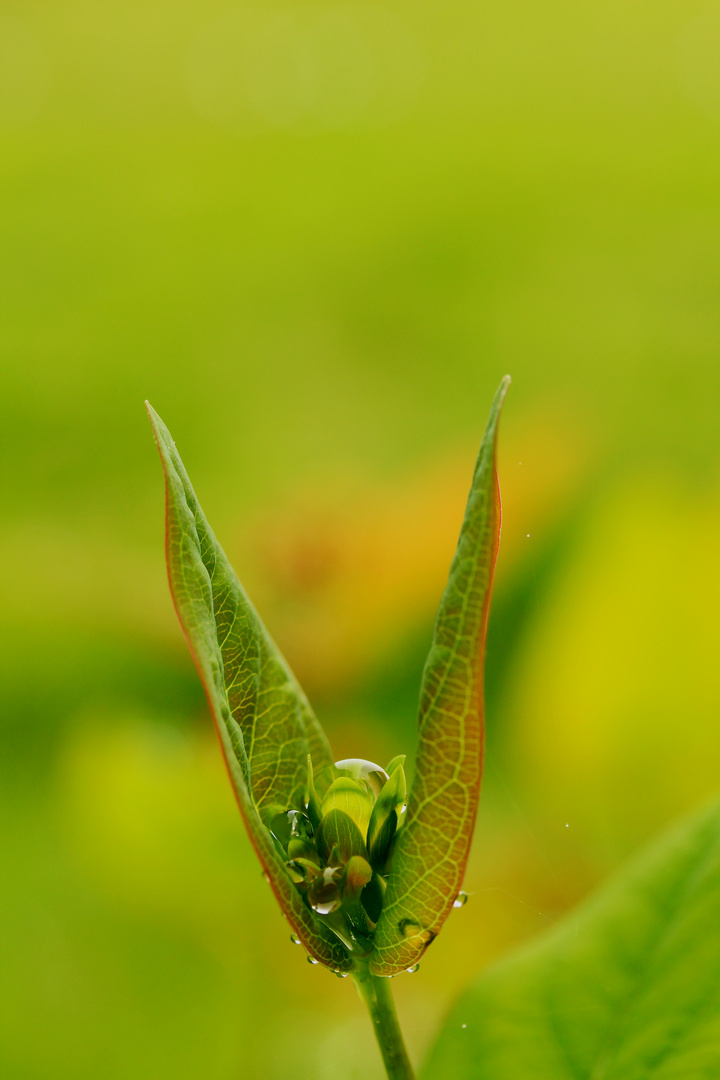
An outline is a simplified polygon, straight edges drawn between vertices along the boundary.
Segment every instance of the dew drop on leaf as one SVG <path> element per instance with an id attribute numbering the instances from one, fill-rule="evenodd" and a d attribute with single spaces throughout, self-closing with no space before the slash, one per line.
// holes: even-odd
<path id="1" fill-rule="evenodd" d="M 423 929 L 420 923 L 411 919 L 401 919 L 398 926 L 403 935 L 409 938 L 417 936 Z"/>
<path id="2" fill-rule="evenodd" d="M 412 974 L 418 971 L 420 966 L 419 962 L 410 967 L 411 968 L 406 969 L 408 973 Z"/>
<path id="3" fill-rule="evenodd" d="M 348 974 L 348 972 L 339 971 L 335 971 L 334 973 L 337 977 L 342 979 L 347 978 Z"/>
<path id="4" fill-rule="evenodd" d="M 295 933 L 291 933 L 290 938 L 291 942 L 296 945 L 300 945 L 302 943 L 301 942 L 299 938 Z"/>
<path id="5" fill-rule="evenodd" d="M 314 965 L 318 965 L 319 961 L 309 955 L 308 955 L 306 959 L 309 964 Z"/>
<path id="6" fill-rule="evenodd" d="M 457 896 L 453 903 L 453 908 L 462 908 L 467 903 L 468 899 L 468 895 L 465 891 L 460 891 Z"/>

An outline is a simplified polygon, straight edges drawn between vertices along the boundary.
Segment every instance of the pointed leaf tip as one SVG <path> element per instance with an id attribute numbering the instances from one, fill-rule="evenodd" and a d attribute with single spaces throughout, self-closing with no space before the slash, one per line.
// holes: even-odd
<path id="1" fill-rule="evenodd" d="M 377 927 L 370 968 L 374 975 L 387 976 L 412 968 L 443 925 L 460 890 L 471 843 L 479 795 L 484 745 L 483 679 L 485 640 L 493 575 L 499 539 L 500 509 L 496 470 L 496 439 L 500 410 L 511 379 L 505 375 L 496 392 L 475 467 L 464 520 L 446 588 L 438 612 L 431 649 L 423 673 L 419 713 L 420 735 L 414 781 L 409 796 L 405 822 L 397 838 L 383 909 Z"/>
<path id="2" fill-rule="evenodd" d="M 279 904 L 311 956 L 335 970 L 349 970 L 350 958 L 329 929 L 306 907 L 261 816 L 270 807 L 303 810 L 309 753 L 319 770 L 332 768 L 332 756 L 326 739 L 299 685 L 260 621 L 205 518 L 168 429 L 148 402 L 147 407 L 164 469 L 166 488 L 166 550 L 171 590 L 177 613 L 204 687 L 235 792 L 251 840 L 264 867 Z"/>

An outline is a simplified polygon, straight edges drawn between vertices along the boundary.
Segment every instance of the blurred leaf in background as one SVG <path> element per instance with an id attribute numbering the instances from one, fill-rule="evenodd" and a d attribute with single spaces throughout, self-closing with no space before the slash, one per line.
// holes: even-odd
<path id="1" fill-rule="evenodd" d="M 662 823 L 714 790 L 720 763 L 716 546 L 720 400 L 719 32 L 716 5 L 701 2 L 448 4 L 322 5 L 7 0 L 0 4 L 0 486 L 0 824 L 0 1072 L 11 1080 L 234 1077 L 242 1067 L 283 1079 L 299 1055 L 309 1078 L 352 1078 L 356 1049 L 370 1041 L 359 1006 L 294 951 L 265 894 L 231 804 L 201 696 L 166 596 L 159 477 L 141 402 L 149 396 L 173 429 L 215 531 L 316 704 L 337 751 L 386 760 L 413 739 L 420 674 L 459 525 L 486 404 L 505 370 L 515 379 L 499 460 L 505 514 L 488 655 L 488 764 L 465 906 L 447 922 L 444 947 L 398 987 L 400 1015 L 417 1059 L 449 1000 L 484 963 L 554 920 Z"/>
<path id="2" fill-rule="evenodd" d="M 425 1066 L 425 1076 L 451 1076 L 459 1080 L 585 1076 L 670 1078 L 674 1076 L 713 1077 L 720 1060 L 719 988 L 720 946 L 717 918 L 720 883 L 720 815 L 717 800 L 711 806 L 671 829 L 540 941 L 502 962 L 475 982 L 453 1009 Z"/>

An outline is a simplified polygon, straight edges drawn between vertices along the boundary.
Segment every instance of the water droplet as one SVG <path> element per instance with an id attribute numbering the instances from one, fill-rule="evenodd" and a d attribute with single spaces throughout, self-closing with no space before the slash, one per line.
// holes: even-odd
<path id="1" fill-rule="evenodd" d="M 342 900 L 339 896 L 325 900 L 317 900 L 311 903 L 312 908 L 320 915 L 329 915 L 341 908 Z"/>
<path id="2" fill-rule="evenodd" d="M 398 924 L 398 928 L 405 937 L 413 937 L 420 933 L 422 927 L 420 923 L 414 920 L 405 918 L 400 920 Z"/>
<path id="3" fill-rule="evenodd" d="M 270 884 L 270 878 L 268 874 L 265 870 L 262 870 L 261 873 L 262 878 L 266 881 L 266 883 Z"/>
<path id="4" fill-rule="evenodd" d="M 334 974 L 339 978 L 344 979 L 348 977 L 348 972 L 339 971 L 335 971 Z"/>
<path id="5" fill-rule="evenodd" d="M 300 945 L 302 943 L 301 942 L 299 938 L 295 933 L 291 933 L 290 938 L 291 942 L 296 945 Z"/>
<path id="6" fill-rule="evenodd" d="M 308 963 L 312 965 L 318 965 L 319 961 L 309 955 L 306 958 Z"/>
<path id="7" fill-rule="evenodd" d="M 312 908 L 321 915 L 327 915 L 339 909 L 342 903 L 342 897 L 336 880 L 341 874 L 340 868 L 334 867 L 326 867 L 322 873 L 312 884 L 308 893 L 308 899 Z"/>
<path id="8" fill-rule="evenodd" d="M 274 816 L 270 823 L 270 831 L 281 846 L 287 851 L 291 841 L 310 841 L 313 836 L 312 824 L 306 814 L 296 810 L 290 809 Z M 300 852 L 294 852 L 295 856 Z"/>
<path id="9" fill-rule="evenodd" d="M 294 860 L 290 860 L 286 864 L 288 870 L 291 877 L 295 884 L 301 884 L 305 882 L 307 874 L 307 870 L 303 863 Z"/>
<path id="10" fill-rule="evenodd" d="M 460 891 L 455 899 L 453 903 L 453 908 L 462 908 L 467 902 L 469 897 L 467 893 L 463 891 Z"/>
<path id="11" fill-rule="evenodd" d="M 413 919 L 401 919 L 398 923 L 398 928 L 403 935 L 407 938 L 418 938 L 427 945 L 433 941 L 436 935 L 434 931 L 423 928 L 419 922 Z"/>
<path id="12" fill-rule="evenodd" d="M 410 967 L 411 968 L 406 969 L 408 973 L 412 974 L 418 971 L 420 966 L 419 962 Z"/>
<path id="13" fill-rule="evenodd" d="M 364 759 L 345 759 L 335 763 L 336 768 L 343 774 L 353 779 L 364 781 L 372 790 L 377 798 L 388 777 L 387 772 L 380 766 Z"/>

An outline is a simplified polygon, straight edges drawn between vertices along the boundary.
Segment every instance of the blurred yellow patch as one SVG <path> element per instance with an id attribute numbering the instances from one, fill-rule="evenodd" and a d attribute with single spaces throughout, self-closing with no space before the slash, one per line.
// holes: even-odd
<path id="1" fill-rule="evenodd" d="M 690 494 L 677 479 L 665 478 L 662 482 L 639 478 L 610 493 L 598 507 L 574 560 L 553 591 L 548 607 L 539 613 L 527 650 L 516 669 L 510 721 L 514 721 L 520 788 L 548 827 L 584 831 L 591 850 L 612 863 L 666 821 L 720 789 L 720 649 L 718 549 L 720 507 L 716 496 Z"/>
<path id="2" fill-rule="evenodd" d="M 0 540 L 0 588 L 3 598 L 1 622 L 23 628 L 35 626 L 40 609 L 44 626 L 60 626 L 66 634 L 77 627 L 105 632 L 129 631 L 141 637 L 166 637 L 175 627 L 175 618 L 167 594 L 167 580 L 162 570 L 161 538 L 158 531 L 158 549 L 154 554 L 125 545 L 103 531 L 80 530 L 51 520 L 25 520 L 4 528 Z M 17 574 L 17 559 L 20 552 L 26 565 L 32 567 L 32 574 Z"/>
<path id="3" fill-rule="evenodd" d="M 247 843 L 213 732 L 194 733 L 132 717 L 120 716 L 79 724 L 61 762 L 60 807 L 70 842 L 85 873 L 119 904 L 135 912 L 160 912 L 169 919 L 207 929 L 215 925 L 220 938 L 226 933 L 227 921 L 236 918 L 241 906 L 252 905 L 255 890 L 266 900 L 255 858 Z M 251 881 L 250 897 L 246 896 L 245 878 Z"/>

